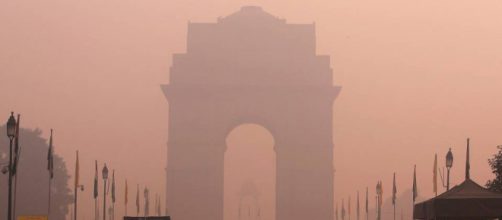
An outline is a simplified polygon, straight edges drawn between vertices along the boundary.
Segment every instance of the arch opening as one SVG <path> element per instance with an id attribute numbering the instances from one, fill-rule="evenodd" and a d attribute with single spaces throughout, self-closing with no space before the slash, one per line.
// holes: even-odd
<path id="1" fill-rule="evenodd" d="M 230 131 L 226 138 L 226 151 L 224 157 L 224 220 L 275 220 L 276 214 L 276 154 L 274 150 L 275 141 L 273 135 L 264 127 L 257 124 L 242 124 Z"/>

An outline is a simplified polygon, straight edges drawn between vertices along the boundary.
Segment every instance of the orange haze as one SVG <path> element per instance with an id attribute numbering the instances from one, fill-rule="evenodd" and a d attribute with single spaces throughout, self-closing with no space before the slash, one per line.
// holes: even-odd
<path id="1" fill-rule="evenodd" d="M 56 0 L 34 1 L 0 1 L 0 119 L 6 120 L 11 110 L 22 114 L 22 127 L 42 128 L 46 137 L 51 127 L 55 129 L 56 152 L 66 158 L 68 168 L 73 174 L 75 150 L 80 149 L 81 180 L 87 187 L 79 199 L 80 219 L 90 219 L 93 215 L 92 184 L 94 160 L 107 162 L 110 168 L 115 168 L 119 184 L 128 178 L 130 186 L 149 185 L 151 194 L 159 193 L 164 197 L 168 107 L 159 85 L 167 83 L 172 54 L 185 52 L 187 22 L 215 22 L 218 17 L 233 13 L 244 5 L 259 5 L 273 15 L 287 19 L 288 23 L 316 23 L 318 54 L 330 55 L 336 84 L 344 87 L 334 104 L 335 192 L 337 201 L 369 186 L 372 191 L 378 179 L 383 181 L 385 197 L 390 196 L 392 173 L 397 172 L 398 189 L 402 191 L 411 187 L 413 165 L 417 164 L 420 193 L 427 197 L 432 195 L 432 170 L 434 153 L 438 153 L 440 166 L 450 146 L 455 158 L 451 181 L 456 184 L 463 180 L 466 138 L 471 137 L 471 177 L 480 184 L 492 177 L 486 159 L 496 151 L 496 145 L 502 144 L 502 12 L 502 2 L 498 0 L 473 1 L 457 0 L 356 0 L 262 0 L 250 1 L 228 0 L 138 0 L 78 1 Z M 135 187 L 129 187 L 129 212 L 133 214 Z M 117 217 L 123 213 L 123 205 L 117 205 Z M 119 193 L 118 204 L 122 204 L 123 198 Z M 122 192 L 124 185 L 118 185 L 118 191 Z"/>

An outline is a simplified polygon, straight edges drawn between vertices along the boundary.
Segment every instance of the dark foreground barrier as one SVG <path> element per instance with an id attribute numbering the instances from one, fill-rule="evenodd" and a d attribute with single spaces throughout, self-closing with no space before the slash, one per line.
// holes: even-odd
<path id="1" fill-rule="evenodd" d="M 158 216 L 142 217 L 132 217 L 124 216 L 124 220 L 171 220 L 170 216 Z"/>

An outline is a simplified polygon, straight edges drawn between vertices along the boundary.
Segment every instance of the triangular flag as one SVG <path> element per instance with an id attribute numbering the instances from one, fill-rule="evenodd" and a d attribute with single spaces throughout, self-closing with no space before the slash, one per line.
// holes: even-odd
<path id="1" fill-rule="evenodd" d="M 467 141 L 467 145 L 466 160 L 466 164 L 465 179 L 470 179 L 470 151 L 469 147 L 470 143 L 470 139 L 468 137 Z"/>
<path id="2" fill-rule="evenodd" d="M 95 170 L 94 185 L 94 189 L 93 194 L 95 200 L 98 196 L 98 169 L 97 160 L 95 160 Z"/>
<path id="3" fill-rule="evenodd" d="M 365 207 L 365 211 L 367 215 L 369 211 L 369 209 L 368 204 L 369 206 L 368 195 L 368 186 L 366 189 L 366 196 Z"/>
<path id="4" fill-rule="evenodd" d="M 416 164 L 414 167 L 413 182 L 413 202 L 415 202 L 418 195 L 417 185 L 416 178 Z"/>
<path id="5" fill-rule="evenodd" d="M 435 154 L 433 169 L 433 194 L 434 192 L 437 197 L 438 188 L 437 190 L 437 169 L 438 171 L 437 162 L 437 154 Z"/>
<path id="6" fill-rule="evenodd" d="M 379 201 L 378 201 L 381 207 L 383 200 L 383 190 L 382 181 L 379 181 L 377 185 L 378 185 L 378 192 L 379 196 L 378 197 Z"/>
<path id="7" fill-rule="evenodd" d="M 12 175 L 15 176 L 17 172 L 17 169 L 20 157 L 20 153 L 21 153 L 19 144 L 19 140 L 20 122 L 20 114 L 17 115 L 16 132 L 15 137 L 14 141 L 15 141 L 14 149 L 13 162 L 12 171 Z"/>
<path id="8" fill-rule="evenodd" d="M 140 209 L 139 193 L 139 185 L 138 183 L 137 188 L 136 201 L 137 215 L 139 215 Z"/>
<path id="9" fill-rule="evenodd" d="M 52 179 L 54 175 L 53 168 L 54 168 L 53 161 L 53 131 L 51 128 L 51 133 L 49 143 L 48 155 L 47 158 L 48 162 L 48 166 L 47 168 L 49 172 L 50 178 L 51 179 Z"/>
<path id="10" fill-rule="evenodd" d="M 395 174 L 394 172 L 393 179 L 393 185 L 392 204 L 395 205 L 396 203 L 397 193 L 396 178 Z"/>
<path id="11" fill-rule="evenodd" d="M 115 203 L 116 199 L 115 192 L 115 184 L 114 169 L 112 172 L 112 178 L 111 191 L 112 203 Z"/>

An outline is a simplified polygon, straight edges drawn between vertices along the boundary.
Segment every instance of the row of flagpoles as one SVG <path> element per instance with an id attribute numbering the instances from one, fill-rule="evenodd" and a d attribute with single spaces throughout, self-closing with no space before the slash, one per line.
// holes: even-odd
<path id="1" fill-rule="evenodd" d="M 383 190 L 382 181 L 378 181 L 376 187 L 376 203 L 375 207 L 376 211 L 376 219 L 381 220 L 381 213 L 383 201 Z M 437 188 L 438 181 L 437 174 L 438 176 L 437 154 L 435 154 L 433 168 L 433 192 L 436 197 L 438 194 L 438 186 Z M 393 219 L 396 219 L 397 188 L 396 181 L 396 172 L 393 175 L 392 197 L 393 213 Z M 413 207 L 418 196 L 418 190 L 416 174 L 416 165 L 414 165 L 412 185 L 412 205 Z M 342 199 L 341 212 L 341 220 L 345 220 L 345 216 L 347 215 L 349 220 L 351 219 L 351 207 L 350 196 L 348 197 L 347 208 L 349 210 L 345 210 L 345 204 L 344 199 Z M 465 172 L 466 180 L 470 178 L 469 138 L 467 140 L 466 165 Z M 368 220 L 369 213 L 369 209 L 368 186 L 366 189 L 365 213 L 366 215 L 366 220 Z M 360 220 L 360 212 L 359 191 L 357 191 L 356 212 L 356 216 L 357 220 Z M 337 202 L 335 210 L 335 220 L 339 220 L 339 215 L 338 204 Z M 443 187 L 449 188 L 443 184 Z M 401 220 L 403 217 L 401 212 L 401 214 Z M 444 180 L 441 178 L 442 182 Z"/>
<path id="2" fill-rule="evenodd" d="M 376 188 L 375 193 L 376 191 L 375 203 L 376 219 L 381 220 L 382 218 L 383 190 L 383 186 L 382 181 L 377 181 Z M 341 211 L 341 215 L 339 215 L 338 203 L 336 204 L 335 215 L 335 220 L 339 220 L 339 216 L 341 216 L 341 220 L 345 220 L 346 215 L 349 220 L 351 220 L 351 198 L 349 195 L 347 205 L 347 210 L 345 210 L 345 202 L 343 198 L 342 200 Z M 396 172 L 393 175 L 392 197 L 393 213 L 393 219 L 395 220 L 396 216 L 397 191 L 396 178 Z M 415 203 L 415 201 L 418 195 L 418 192 L 416 180 L 416 167 L 415 165 L 413 175 L 413 185 L 412 194 L 413 206 Z M 369 218 L 369 194 L 368 187 L 366 187 L 365 208 L 364 206 L 365 210 L 366 220 L 370 219 Z M 361 215 L 360 214 L 360 200 L 359 191 L 357 191 L 356 210 L 356 220 L 360 220 Z"/>
<path id="3" fill-rule="evenodd" d="M 17 115 L 17 121 L 13 116 L 14 112 L 9 120 L 16 124 L 13 139 L 12 159 L 11 157 L 12 163 L 8 168 L 9 175 L 13 177 L 14 182 L 13 193 L 13 197 L 9 199 L 9 206 L 11 202 L 13 207 L 9 207 L 12 213 L 11 217 L 15 219 L 16 213 L 16 201 L 18 168 L 21 154 L 20 137 L 20 114 Z M 48 191 L 47 215 L 50 216 L 51 211 L 52 183 L 55 177 L 54 168 L 54 160 L 53 129 L 50 130 L 49 145 L 47 155 L 47 166 L 49 186 Z M 74 209 L 71 217 L 75 220 L 77 219 L 77 213 L 78 189 L 83 190 L 83 185 L 80 184 L 80 177 L 79 173 L 80 169 L 79 162 L 79 155 L 77 150 L 76 154 L 76 158 L 74 190 Z M 95 220 L 99 219 L 98 197 L 99 193 L 98 186 L 98 164 L 95 160 L 95 171 L 93 196 L 95 201 Z M 114 207 L 116 200 L 116 186 L 114 170 L 113 169 L 111 183 L 108 187 L 111 185 L 111 194 L 112 206 L 110 210 L 110 220 L 114 220 Z M 146 186 L 144 189 L 144 209 L 143 216 L 150 216 L 149 211 L 149 190 Z M 162 215 L 161 208 L 161 198 L 157 193 L 155 196 L 155 215 L 159 216 Z M 127 215 L 128 195 L 128 183 L 125 179 L 124 205 L 125 207 L 125 215 Z M 140 207 L 139 184 L 137 185 L 136 202 L 136 215 L 140 215 Z M 105 187 L 104 196 L 108 195 L 109 189 Z M 103 210 L 103 219 L 106 219 L 106 210 Z"/>
<path id="4" fill-rule="evenodd" d="M 15 128 L 14 146 L 12 167 L 9 167 L 9 171 L 14 179 L 14 192 L 12 212 L 15 217 L 17 179 L 18 165 L 21 153 L 21 148 L 19 144 L 20 116 L 18 113 Z M 48 215 L 50 215 L 51 205 L 52 183 L 54 176 L 54 158 L 53 131 L 51 128 L 47 158 L 47 167 L 49 179 L 48 202 Z M 83 187 L 80 183 L 78 150 L 76 153 L 75 179 L 74 192 L 75 199 L 74 208 L 74 220 L 77 220 L 77 197 L 78 189 Z M 95 220 L 99 219 L 98 197 L 99 193 L 98 186 L 98 164 L 95 160 L 95 171 L 93 196 L 95 201 Z M 381 212 L 383 193 L 382 181 L 378 181 L 376 187 L 376 202 L 377 220 L 381 220 Z M 111 195 L 112 202 L 111 215 L 111 219 L 114 220 L 114 207 L 116 200 L 115 186 L 116 187 L 114 171 L 112 172 Z M 437 155 L 435 155 L 433 173 L 433 191 L 437 197 L 438 192 L 437 183 Z M 415 164 L 413 174 L 412 199 L 414 205 L 418 194 L 416 176 L 416 166 Z M 149 216 L 149 191 L 147 187 L 144 188 L 144 216 Z M 393 178 L 392 199 L 392 203 L 394 210 L 394 220 L 395 220 L 395 212 L 397 188 L 394 172 Z M 469 139 L 467 139 L 466 178 L 469 178 L 470 173 L 469 150 Z M 128 195 L 128 187 L 127 180 L 125 180 L 124 204 L 125 208 L 125 215 L 127 215 Z M 161 208 L 160 196 L 156 195 L 155 200 L 155 209 L 156 215 L 161 215 Z M 136 197 L 136 215 L 140 215 L 139 183 L 138 183 Z M 365 205 L 366 219 L 368 220 L 368 188 L 366 188 L 366 200 Z M 344 200 L 342 199 L 341 219 L 345 220 L 346 211 L 345 210 Z M 359 192 L 357 192 L 357 220 L 360 218 Z M 350 220 L 351 207 L 350 196 L 348 199 L 348 219 Z M 336 220 L 339 220 L 338 205 L 336 205 L 335 216 Z M 104 207 L 103 214 L 103 219 L 106 219 L 106 207 Z M 108 193 L 109 189 L 105 188 L 104 193 L 104 199 Z M 103 168 L 106 169 L 106 163 Z M 167 216 L 167 208 L 166 213 Z"/>
<path id="5" fill-rule="evenodd" d="M 53 135 L 53 131 L 51 128 L 51 134 L 49 140 L 49 147 L 47 155 L 47 169 L 49 172 L 49 188 L 48 215 L 50 215 L 51 197 L 52 191 L 51 184 L 54 177 L 54 156 Z M 104 197 L 103 205 L 106 200 L 106 196 L 110 193 L 112 204 L 111 208 L 108 210 L 110 215 L 108 219 L 113 220 L 115 219 L 116 186 L 115 179 L 115 170 L 113 170 L 111 183 L 107 185 L 105 180 L 103 181 L 104 187 Z M 73 220 L 77 220 L 78 203 L 78 189 L 83 190 L 83 185 L 80 184 L 80 174 L 79 155 L 77 150 L 76 155 L 75 165 L 74 204 L 74 208 L 72 216 Z M 98 181 L 98 162 L 96 159 L 95 164 L 95 172 L 93 186 L 93 196 L 95 204 L 94 213 L 94 219 L 97 220 L 100 218 L 98 203 L 99 196 Z M 143 216 L 150 216 L 149 210 L 150 204 L 149 190 L 146 186 L 143 191 L 144 195 L 144 207 Z M 155 215 L 159 216 L 162 215 L 161 208 L 161 201 L 160 197 L 157 193 L 155 196 Z M 124 198 L 125 216 L 127 216 L 127 210 L 129 189 L 126 178 L 125 183 Z M 136 198 L 136 216 L 140 215 L 140 189 L 138 183 L 137 187 Z M 105 205 L 102 215 L 104 220 L 106 220 L 106 207 Z M 105 163 L 104 168 L 108 173 L 107 168 Z"/>
<path id="6" fill-rule="evenodd" d="M 104 220 L 106 219 L 106 204 L 105 206 L 106 199 L 105 197 L 110 193 L 112 204 L 108 211 L 109 211 L 109 220 L 114 220 L 115 214 L 116 192 L 115 170 L 112 170 L 112 175 L 111 184 L 106 185 L 107 173 L 107 168 L 108 169 L 104 163 L 103 172 L 103 180 L 104 188 L 103 192 L 104 196 L 103 205 L 104 205 L 102 214 Z M 99 199 L 98 176 L 98 162 L 96 159 L 95 164 L 95 174 L 93 182 L 93 196 L 95 203 L 95 220 L 98 220 L 100 217 L 98 199 Z M 79 168 L 80 168 L 79 163 L 78 150 L 76 153 L 75 180 L 75 196 L 76 196 L 79 188 L 83 188 L 79 181 L 80 181 Z M 143 216 L 151 216 L 149 212 L 150 208 L 150 201 L 149 190 L 146 186 L 143 191 L 144 197 L 144 205 Z M 124 216 L 127 216 L 127 208 L 129 200 L 128 198 L 129 194 L 128 182 L 125 178 L 124 185 Z M 155 212 L 155 216 L 162 216 L 161 205 L 161 199 L 160 195 L 156 194 L 155 197 L 155 204 L 154 208 Z M 137 187 L 136 198 L 136 215 L 140 217 L 140 188 L 138 183 Z M 74 215 L 73 219 L 76 220 L 77 218 L 77 201 L 76 197 L 75 197 L 74 210 Z"/>

